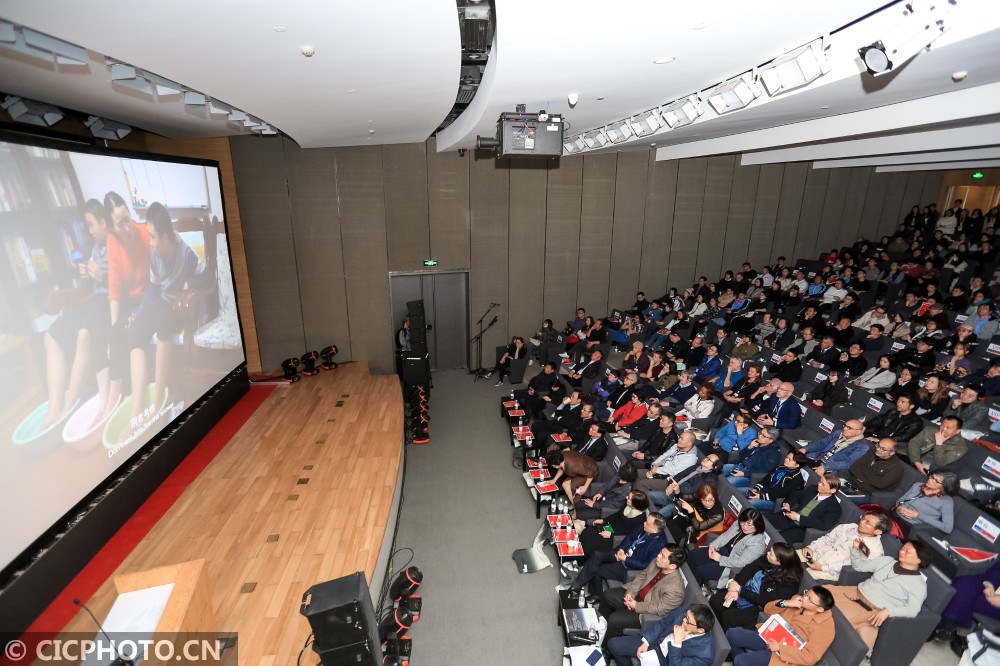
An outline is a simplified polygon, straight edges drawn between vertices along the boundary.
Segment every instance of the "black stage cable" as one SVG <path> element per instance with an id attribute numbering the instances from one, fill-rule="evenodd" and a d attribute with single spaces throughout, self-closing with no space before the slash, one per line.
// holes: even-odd
<path id="1" fill-rule="evenodd" d="M 300 651 L 298 655 L 297 662 L 297 666 L 301 666 L 301 660 L 302 656 L 305 652 L 313 640 L 315 634 L 310 633 L 307 638 Z"/>

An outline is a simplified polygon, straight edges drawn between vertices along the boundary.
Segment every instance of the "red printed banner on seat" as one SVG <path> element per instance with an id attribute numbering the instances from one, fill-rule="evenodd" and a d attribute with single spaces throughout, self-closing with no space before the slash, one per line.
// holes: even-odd
<path id="1" fill-rule="evenodd" d="M 758 630 L 760 637 L 766 642 L 773 640 L 779 644 L 793 647 L 800 650 L 806 645 L 806 642 L 798 635 L 787 621 L 779 615 L 771 615 Z"/>
<path id="2" fill-rule="evenodd" d="M 571 442 L 572 438 L 568 435 L 563 433 L 558 433 L 560 434 L 555 434 L 551 435 L 552 440 L 558 443 Z"/>
<path id="3" fill-rule="evenodd" d="M 545 467 L 545 462 L 543 459 L 539 459 L 529 458 L 527 461 L 528 467 L 532 469 L 540 469 Z"/>
<path id="4" fill-rule="evenodd" d="M 539 483 L 535 484 L 535 489 L 542 494 L 546 494 L 554 492 L 558 490 L 558 486 L 552 482 L 547 481 Z"/>
<path id="5" fill-rule="evenodd" d="M 532 479 L 538 481 L 550 478 L 551 475 L 547 469 L 533 469 L 529 471 L 529 473 Z"/>
<path id="6" fill-rule="evenodd" d="M 514 408 L 518 407 L 518 402 L 516 401 L 505 401 L 502 403 L 505 408 Z"/>
<path id="7" fill-rule="evenodd" d="M 554 514 L 546 517 L 546 518 L 551 528 L 568 527 L 572 522 L 572 518 L 567 514 Z"/>
<path id="8" fill-rule="evenodd" d="M 952 546 L 951 549 L 958 554 L 970 562 L 975 563 L 981 563 L 990 561 L 996 558 L 998 554 L 974 548 L 958 547 Z"/>
<path id="9" fill-rule="evenodd" d="M 560 557 L 581 557 L 584 553 L 581 544 L 577 541 L 575 544 L 576 548 L 571 548 L 569 543 L 558 543 L 556 544 Z"/>
<path id="10" fill-rule="evenodd" d="M 577 533 L 574 529 L 568 528 L 562 529 L 553 529 L 553 538 L 556 543 L 575 541 L 579 539 Z"/>

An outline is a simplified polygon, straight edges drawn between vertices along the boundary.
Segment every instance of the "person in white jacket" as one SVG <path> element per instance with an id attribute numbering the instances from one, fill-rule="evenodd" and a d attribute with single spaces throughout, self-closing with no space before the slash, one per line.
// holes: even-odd
<path id="1" fill-rule="evenodd" d="M 891 366 L 891 358 L 887 355 L 880 356 L 877 364 L 865 372 L 852 383 L 871 392 L 875 392 L 887 389 L 894 385 L 896 380 L 896 375 Z"/>
<path id="2" fill-rule="evenodd" d="M 857 524 L 842 524 L 835 527 L 829 532 L 797 551 L 809 574 L 818 581 L 835 581 L 839 579 L 841 569 L 851 563 L 850 553 L 854 540 L 861 539 L 869 549 L 869 558 L 881 556 L 884 552 L 880 535 L 890 528 L 887 517 L 883 514 L 865 513 Z"/>
<path id="3" fill-rule="evenodd" d="M 867 332 L 873 324 L 882 324 L 887 330 L 890 326 L 890 320 L 885 306 L 877 306 L 866 313 L 853 323 L 853 326 Z"/>
<path id="4" fill-rule="evenodd" d="M 711 414 L 715 406 L 714 391 L 710 383 L 706 382 L 699 389 L 697 393 L 686 401 L 683 407 L 676 415 L 685 417 L 689 421 L 694 419 L 705 418 Z"/>

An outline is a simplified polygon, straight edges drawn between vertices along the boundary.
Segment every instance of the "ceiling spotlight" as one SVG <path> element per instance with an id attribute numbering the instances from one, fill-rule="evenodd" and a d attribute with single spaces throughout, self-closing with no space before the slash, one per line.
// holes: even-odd
<path id="1" fill-rule="evenodd" d="M 193 91 L 184 91 L 184 103 L 187 105 L 200 105 L 202 106 L 206 104 L 206 97 L 204 94 Z"/>
<path id="2" fill-rule="evenodd" d="M 578 135 L 574 140 L 574 143 L 579 150 L 584 150 L 587 148 L 587 144 L 582 136 Z"/>
<path id="3" fill-rule="evenodd" d="M 657 64 L 657 65 L 670 63 L 676 60 L 676 58 L 672 56 L 668 56 L 659 58 L 653 60 L 653 64 Z"/>
<path id="4" fill-rule="evenodd" d="M 606 132 L 611 142 L 617 144 L 625 141 L 634 136 L 634 132 L 628 120 L 623 120 L 612 124 L 607 128 Z"/>
<path id="5" fill-rule="evenodd" d="M 634 132 L 637 137 L 650 134 L 658 130 L 665 124 L 657 110 L 651 110 L 642 113 L 630 119 L 631 126 Z"/>
<path id="6" fill-rule="evenodd" d="M 609 143 L 609 139 L 603 129 L 597 129 L 586 133 L 583 136 L 586 145 L 590 148 L 599 148 L 604 146 Z"/>
<path id="7" fill-rule="evenodd" d="M 0 21 L 0 46 L 12 49 L 21 53 L 61 65 L 72 65 L 87 66 L 89 59 L 86 49 L 71 43 L 34 30 L 17 26 L 7 21 Z"/>
<path id="8" fill-rule="evenodd" d="M 567 96 L 567 102 L 570 107 L 575 107 L 578 102 L 579 98 L 579 93 L 569 93 Z"/>
<path id="9" fill-rule="evenodd" d="M 950 15 L 952 3 L 909 2 L 904 5 L 903 16 L 899 23 L 895 26 L 879 40 L 867 46 L 859 48 L 858 52 L 868 72 L 874 76 L 884 74 L 898 67 L 928 47 L 954 23 L 954 17 Z"/>
<path id="10" fill-rule="evenodd" d="M 225 114 L 227 115 L 233 111 L 232 107 L 213 98 L 207 98 L 207 106 L 210 114 L 217 115 L 221 115 Z"/>
<path id="11" fill-rule="evenodd" d="M 51 105 L 15 96 L 6 96 L 0 105 L 10 116 L 14 121 L 45 127 L 51 126 L 63 119 L 63 111 Z"/>
<path id="12" fill-rule="evenodd" d="M 241 110 L 235 109 L 228 114 L 228 121 L 237 122 L 244 122 L 247 118 L 247 114 Z"/>
<path id="13" fill-rule="evenodd" d="M 818 40 L 777 58 L 758 70 L 759 80 L 763 85 L 769 95 L 773 96 L 808 84 L 830 71 L 830 66 L 823 47 L 823 40 Z"/>
<path id="14" fill-rule="evenodd" d="M 671 128 L 682 127 L 693 123 L 704 111 L 701 103 L 697 96 L 692 95 L 663 106 L 660 110 L 661 116 L 664 122 Z"/>
<path id="15" fill-rule="evenodd" d="M 708 102 L 719 115 L 744 108 L 761 94 L 760 88 L 754 80 L 752 74 L 747 73 L 723 83 L 708 92 L 707 97 Z"/>
<path id="16" fill-rule="evenodd" d="M 89 116 L 85 123 L 95 137 L 110 140 L 118 140 L 123 138 L 131 132 L 131 127 L 123 123 L 102 118 L 95 116 Z"/>
<path id="17" fill-rule="evenodd" d="M 567 153 L 572 153 L 577 152 L 577 148 L 573 139 L 570 139 L 563 143 L 564 148 Z"/>

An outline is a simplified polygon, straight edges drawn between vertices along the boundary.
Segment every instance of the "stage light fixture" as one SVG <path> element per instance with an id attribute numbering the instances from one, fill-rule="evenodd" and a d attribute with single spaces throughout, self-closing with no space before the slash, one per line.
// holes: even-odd
<path id="1" fill-rule="evenodd" d="M 389 591 L 389 597 L 395 601 L 413 594 L 422 583 L 423 576 L 421 571 L 416 566 L 410 566 L 398 574 L 390 586 Z"/>
<path id="2" fill-rule="evenodd" d="M 760 86 L 755 81 L 752 74 L 748 72 L 720 84 L 707 93 L 707 100 L 716 112 L 721 115 L 744 108 L 761 94 Z"/>
<path id="3" fill-rule="evenodd" d="M 665 125 L 659 113 L 658 109 L 648 111 L 644 112 L 632 118 L 630 122 L 632 129 L 637 137 L 651 134 Z"/>
<path id="4" fill-rule="evenodd" d="M 316 368 L 316 362 L 319 358 L 319 354 L 315 351 L 306 351 L 300 359 L 303 366 L 302 374 L 308 376 L 312 376 L 320 372 Z"/>
<path id="5" fill-rule="evenodd" d="M 830 66 L 824 47 L 824 40 L 820 39 L 779 57 L 758 70 L 759 79 L 770 97 L 775 95 L 807 85 L 830 71 Z"/>
<path id="6" fill-rule="evenodd" d="M 379 624 L 378 631 L 379 639 L 384 643 L 392 636 L 402 636 L 412 625 L 412 618 L 409 610 L 404 607 L 392 609 Z"/>
<path id="7" fill-rule="evenodd" d="M 85 123 L 95 137 L 110 140 L 118 140 L 123 138 L 129 134 L 132 129 L 129 125 L 95 116 L 89 116 Z"/>
<path id="8" fill-rule="evenodd" d="M 18 26 L 3 20 L 0 24 L 0 46 L 11 49 L 26 55 L 62 65 L 68 65 L 87 66 L 89 59 L 86 49 L 71 43 L 31 29 Z"/>
<path id="9" fill-rule="evenodd" d="M 859 48 L 858 52 L 864 65 L 869 73 L 874 76 L 879 76 L 895 69 L 922 51 L 926 49 L 950 27 L 954 21 L 950 13 L 953 9 L 952 2 L 932 2 L 928 0 L 914 0 L 904 4 L 901 21 L 878 40 L 872 44 Z"/>
<path id="10" fill-rule="evenodd" d="M 187 105 L 197 106 L 199 105 L 204 106 L 206 103 L 206 96 L 201 93 L 193 91 L 184 91 L 184 103 Z"/>
<path id="11" fill-rule="evenodd" d="M 692 123 L 702 114 L 704 110 L 700 101 L 696 95 L 691 95 L 663 106 L 660 111 L 662 119 L 671 128 L 683 127 Z"/>
<path id="12" fill-rule="evenodd" d="M 339 351 L 336 345 L 331 345 L 322 349 L 320 353 L 322 360 L 321 368 L 326 370 L 335 369 L 338 364 L 332 360 L 333 358 Z"/>
<path id="13" fill-rule="evenodd" d="M 609 140 L 603 129 L 596 129 L 584 134 L 584 140 L 589 148 L 599 148 L 605 146 L 609 141 Z"/>
<path id="14" fill-rule="evenodd" d="M 617 144 L 625 141 L 634 136 L 634 132 L 628 120 L 623 120 L 612 124 L 607 129 L 607 134 L 611 142 Z"/>
<path id="15" fill-rule="evenodd" d="M 300 378 L 298 371 L 298 366 L 300 362 L 297 357 L 292 357 L 283 361 L 281 365 L 284 373 L 283 379 L 289 382 L 294 382 L 299 380 Z"/>
<path id="16" fill-rule="evenodd" d="M 564 141 L 564 150 L 568 153 L 572 153 L 577 152 L 577 149 L 573 139 L 571 138 Z"/>
<path id="17" fill-rule="evenodd" d="M 574 143 L 579 150 L 584 150 L 588 147 L 582 135 L 578 135 L 574 140 Z"/>
<path id="18" fill-rule="evenodd" d="M 10 116 L 15 121 L 33 125 L 45 127 L 51 126 L 63 119 L 63 112 L 55 106 L 15 96 L 6 96 L 0 105 Z"/>

